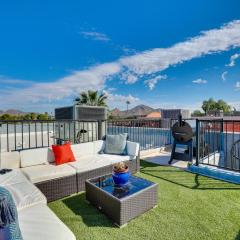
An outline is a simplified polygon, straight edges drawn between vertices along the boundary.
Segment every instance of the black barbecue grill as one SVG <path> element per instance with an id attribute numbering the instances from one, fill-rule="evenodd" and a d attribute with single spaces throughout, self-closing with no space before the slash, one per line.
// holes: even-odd
<path id="1" fill-rule="evenodd" d="M 193 148 L 192 145 L 193 131 L 191 127 L 186 121 L 182 120 L 182 116 L 180 114 L 178 120 L 172 127 L 172 135 L 174 139 L 174 143 L 173 144 L 171 157 L 169 163 L 170 165 L 174 158 L 175 159 L 189 161 L 193 160 L 192 159 Z M 186 152 L 182 153 L 176 152 L 176 146 L 178 145 L 183 145 L 187 146 L 188 150 Z"/>

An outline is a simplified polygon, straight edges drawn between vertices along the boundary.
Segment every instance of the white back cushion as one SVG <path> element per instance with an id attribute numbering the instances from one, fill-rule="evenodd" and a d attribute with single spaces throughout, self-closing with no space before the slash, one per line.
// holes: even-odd
<path id="1" fill-rule="evenodd" d="M 76 159 L 79 158 L 83 157 L 87 155 L 93 155 L 94 153 L 94 146 L 93 142 L 87 142 L 89 143 L 85 143 L 75 144 L 71 145 L 71 148 Z"/>
<path id="2" fill-rule="evenodd" d="M 127 151 L 128 155 L 133 156 L 138 156 L 139 150 L 139 143 L 128 141 L 127 142 Z"/>
<path id="3" fill-rule="evenodd" d="M 5 152 L 1 153 L 0 160 L 0 168 L 6 168 L 15 169 L 20 167 L 20 157 L 19 152 L 15 151 L 16 152 Z"/>
<path id="4" fill-rule="evenodd" d="M 0 185 L 9 190 L 13 198 L 17 208 L 19 210 L 41 203 L 47 204 L 47 202 L 46 197 L 42 194 L 40 190 L 29 181 L 27 179 L 20 169 L 16 169 L 12 171 L 3 175 L 0 175 Z"/>
<path id="5" fill-rule="evenodd" d="M 94 154 L 97 154 L 104 150 L 105 145 L 105 141 L 101 140 L 97 140 L 99 141 L 95 141 L 93 142 L 94 146 Z"/>
<path id="6" fill-rule="evenodd" d="M 49 148 L 40 148 L 36 149 L 24 150 L 20 152 L 20 160 L 21 166 L 22 168 L 30 166 L 40 165 L 43 164 L 47 164 L 54 161 L 54 156 L 52 150 Z"/>

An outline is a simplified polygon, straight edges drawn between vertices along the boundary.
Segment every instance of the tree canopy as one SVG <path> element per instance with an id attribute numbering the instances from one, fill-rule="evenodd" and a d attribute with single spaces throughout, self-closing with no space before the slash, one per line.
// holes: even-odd
<path id="1" fill-rule="evenodd" d="M 217 110 L 221 110 L 225 113 L 227 113 L 231 111 L 231 106 L 227 104 L 224 100 L 220 99 L 221 100 L 216 101 L 212 98 L 207 99 L 209 100 L 204 100 L 202 104 L 202 108 L 206 115 L 209 111 Z"/>
<path id="2" fill-rule="evenodd" d="M 7 114 L 3 114 L 0 116 L 0 120 L 10 121 L 13 120 L 51 120 L 51 116 L 46 113 L 41 113 L 39 114 L 35 113 L 19 114 L 11 114 L 5 113 Z"/>
<path id="3" fill-rule="evenodd" d="M 192 114 L 193 117 L 199 117 L 204 115 L 204 113 L 203 113 L 199 110 L 195 110 Z"/>

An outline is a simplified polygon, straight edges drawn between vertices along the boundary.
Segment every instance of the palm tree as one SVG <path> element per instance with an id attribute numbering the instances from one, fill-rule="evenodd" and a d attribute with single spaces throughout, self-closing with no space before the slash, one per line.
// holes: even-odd
<path id="1" fill-rule="evenodd" d="M 107 106 L 106 101 L 107 97 L 106 94 L 102 93 L 100 93 L 97 91 L 88 90 L 86 93 L 85 91 L 80 93 L 80 97 L 79 97 L 75 99 L 75 103 L 78 105 L 82 105 L 97 106 Z"/>
<path id="2" fill-rule="evenodd" d="M 128 107 L 130 103 L 130 101 L 128 100 L 126 101 L 127 107 L 127 115 L 128 113 Z"/>

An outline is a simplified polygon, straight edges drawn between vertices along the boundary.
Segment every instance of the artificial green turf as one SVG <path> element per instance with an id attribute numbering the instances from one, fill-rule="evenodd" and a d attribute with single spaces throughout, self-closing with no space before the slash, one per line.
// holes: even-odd
<path id="1" fill-rule="evenodd" d="M 137 175 L 155 182 L 159 184 L 158 195 L 159 197 L 158 206 L 128 223 L 126 227 L 120 229 L 115 227 L 110 220 L 93 207 L 85 202 L 85 194 L 83 193 L 50 203 L 49 206 L 57 215 L 73 232 L 77 239 L 81 240 L 130 239 L 144 239 L 148 240 L 157 239 L 174 239 L 178 240 L 183 239 L 213 239 L 240 239 L 240 185 L 236 185 L 196 175 L 171 167 L 160 166 L 141 161 L 141 173 Z"/>

